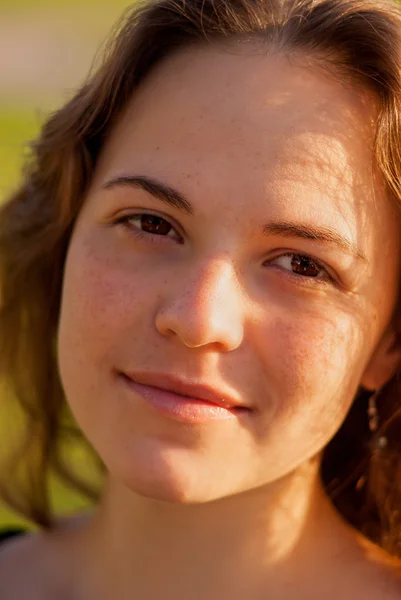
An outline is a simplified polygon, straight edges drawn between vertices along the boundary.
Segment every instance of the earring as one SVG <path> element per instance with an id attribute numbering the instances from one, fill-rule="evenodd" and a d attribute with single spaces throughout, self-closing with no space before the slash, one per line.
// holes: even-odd
<path id="1" fill-rule="evenodd" d="M 367 416 L 368 414 L 369 430 L 374 434 L 378 430 L 379 424 L 379 419 L 376 401 L 381 391 L 377 390 L 369 397 L 368 403 Z M 372 454 L 375 455 L 386 447 L 388 443 L 387 437 L 373 435 L 370 444 Z M 361 492 L 365 486 L 368 478 L 366 473 L 359 477 L 355 486 L 356 492 Z"/>
<path id="2" fill-rule="evenodd" d="M 379 424 L 379 419 L 376 401 L 381 391 L 377 390 L 369 397 L 367 415 L 368 413 L 369 427 L 370 431 L 373 433 L 377 431 Z M 373 441 L 375 449 L 380 450 L 386 447 L 388 441 L 385 436 L 374 437 Z"/>
<path id="3" fill-rule="evenodd" d="M 367 411 L 369 423 L 369 428 L 371 432 L 375 432 L 378 428 L 378 413 L 377 408 L 376 401 L 378 394 L 377 390 L 369 397 L 368 404 L 368 409 Z"/>

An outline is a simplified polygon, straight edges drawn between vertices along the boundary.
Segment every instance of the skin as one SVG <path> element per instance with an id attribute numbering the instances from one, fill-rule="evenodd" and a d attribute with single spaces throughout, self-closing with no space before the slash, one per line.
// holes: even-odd
<path id="1" fill-rule="evenodd" d="M 306 60 L 246 51 L 234 53 L 217 47 L 191 49 L 160 64 L 137 92 L 106 143 L 72 237 L 66 262 L 58 341 L 60 375 L 71 407 L 80 426 L 109 469 L 101 505 L 91 516 L 52 535 L 24 543 L 27 563 L 32 565 L 32 545 L 42 544 L 52 560 L 51 578 L 73 598 L 229 598 L 309 599 L 320 598 L 396 598 L 400 592 L 388 566 L 336 513 L 323 492 L 318 475 L 321 452 L 343 422 L 358 387 L 379 388 L 393 375 L 401 357 L 393 315 L 396 304 L 400 269 L 399 213 L 373 163 L 375 102 L 368 92 L 346 84 Z M 124 386 L 116 371 L 164 371 L 229 389 L 251 409 L 240 417 L 187 426 L 157 413 Z M 102 187 L 112 178 L 136 174 L 153 178 L 181 192 L 192 206 L 190 215 L 133 186 Z M 347 240 L 353 251 L 334 243 L 285 235 L 276 230 L 263 235 L 260 226 L 278 222 L 318 226 Z M 173 225 L 167 236 L 136 237 L 140 222 L 115 223 L 122 215 L 155 214 Z M 294 274 L 288 253 L 308 255 L 318 264 L 316 277 Z"/>

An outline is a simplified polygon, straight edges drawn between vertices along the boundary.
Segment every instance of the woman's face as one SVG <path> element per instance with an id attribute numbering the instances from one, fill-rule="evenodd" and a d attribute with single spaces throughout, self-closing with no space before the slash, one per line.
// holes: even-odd
<path id="1" fill-rule="evenodd" d="M 202 502 L 247 490 L 275 481 L 321 451 L 342 423 L 359 385 L 375 388 L 389 378 L 399 358 L 391 323 L 397 292 L 400 257 L 398 241 L 399 217 L 373 164 L 374 102 L 368 94 L 340 83 L 319 69 L 279 56 L 223 51 L 217 47 L 194 49 L 167 59 L 143 84 L 108 139 L 73 234 L 66 263 L 58 343 L 60 372 L 65 391 L 79 425 L 113 476 L 140 494 L 177 502 Z M 248 408 L 220 419 L 185 422 L 158 411 L 130 388 L 122 374 L 169 374 L 185 381 L 207 384 L 232 395 Z M 161 194 L 160 185 L 174 189 L 186 202 Z M 153 186 L 143 186 L 133 177 L 153 179 Z"/>

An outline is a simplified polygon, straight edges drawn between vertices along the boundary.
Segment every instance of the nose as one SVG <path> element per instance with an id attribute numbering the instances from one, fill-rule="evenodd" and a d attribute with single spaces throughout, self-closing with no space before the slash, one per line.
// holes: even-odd
<path id="1" fill-rule="evenodd" d="M 244 316 L 243 311 L 243 297 L 235 270 L 229 261 L 219 260 L 210 260 L 207 265 L 201 266 L 182 278 L 173 290 L 169 289 L 158 308 L 156 316 L 156 327 L 163 336 L 177 336 L 187 347 L 196 348 L 208 345 L 215 345 L 221 351 L 231 351 L 239 347 L 242 341 Z"/>

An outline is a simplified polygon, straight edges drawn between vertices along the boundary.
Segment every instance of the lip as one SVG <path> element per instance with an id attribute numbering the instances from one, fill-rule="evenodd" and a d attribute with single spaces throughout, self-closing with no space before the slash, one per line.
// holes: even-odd
<path id="1" fill-rule="evenodd" d="M 158 388 L 162 390 L 168 391 L 193 400 L 198 400 L 213 404 L 226 409 L 240 408 L 250 410 L 247 406 L 232 394 L 222 388 L 215 387 L 197 382 L 189 382 L 168 374 L 144 372 L 132 373 L 126 372 L 124 375 L 135 382 L 144 385 Z"/>
<path id="2" fill-rule="evenodd" d="M 197 384 L 188 384 L 169 376 L 157 374 L 133 374 L 119 373 L 120 378 L 125 386 L 138 397 L 139 395 L 152 409 L 173 420 L 190 424 L 195 424 L 225 419 L 234 419 L 243 418 L 250 414 L 250 409 L 241 405 L 231 395 L 229 399 L 223 398 L 208 386 Z"/>

